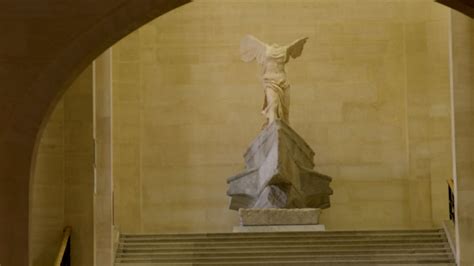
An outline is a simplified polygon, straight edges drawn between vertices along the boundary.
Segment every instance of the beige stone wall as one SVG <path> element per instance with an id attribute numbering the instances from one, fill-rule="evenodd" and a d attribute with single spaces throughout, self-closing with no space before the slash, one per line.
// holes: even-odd
<path id="1" fill-rule="evenodd" d="M 94 177 L 93 166 L 94 150 L 92 134 L 93 105 L 92 104 L 92 67 L 88 67 L 75 82 L 64 97 L 65 115 L 65 154 L 66 158 L 65 169 L 65 224 L 72 227 L 72 236 L 71 240 L 74 246 L 74 251 L 72 254 L 72 264 L 83 266 L 93 265 L 94 244 L 93 237 L 93 209 Z"/>
<path id="2" fill-rule="evenodd" d="M 64 140 L 64 102 L 60 101 L 51 115 L 46 127 L 43 132 L 38 149 L 32 183 L 31 185 L 32 203 L 30 214 L 30 265 L 36 266 L 45 265 L 51 265 L 54 261 L 62 236 L 62 231 L 64 227 L 64 181 L 65 171 L 64 167 L 65 163 L 64 149 L 65 145 Z"/>
<path id="3" fill-rule="evenodd" d="M 446 180 L 452 178 L 452 168 L 450 112 L 449 67 L 449 9 L 428 1 L 406 1 L 405 41 L 406 99 L 408 160 L 409 164 L 408 187 L 408 202 L 410 210 L 410 222 L 412 226 L 419 227 L 440 226 L 447 217 L 448 210 L 447 197 L 447 185 Z"/>
<path id="4" fill-rule="evenodd" d="M 93 262 L 93 187 L 92 105 L 92 68 L 88 67 L 71 86 L 57 105 L 40 140 L 31 189 L 33 197 L 30 215 L 30 247 L 31 253 L 30 264 L 36 266 L 51 265 L 56 257 L 62 236 L 62 231 L 65 226 L 72 226 L 72 263 L 76 265 L 91 266 Z"/>
<path id="5" fill-rule="evenodd" d="M 322 220 L 329 229 L 402 228 L 440 226 L 440 221 L 447 218 L 447 200 L 445 180 L 450 177 L 449 84 L 447 48 L 448 38 L 448 9 L 429 0 L 363 1 L 336 0 L 332 1 L 231 1 L 203 0 L 194 2 L 157 19 L 122 40 L 113 48 L 114 124 L 115 219 L 122 232 L 228 231 L 238 223 L 237 213 L 227 210 L 226 177 L 237 173 L 243 166 L 242 154 L 260 129 L 263 120 L 259 113 L 264 98 L 258 77 L 259 70 L 256 64 L 245 64 L 239 60 L 239 41 L 248 32 L 268 42 L 287 43 L 304 36 L 310 37 L 302 56 L 288 65 L 289 78 L 292 85 L 290 122 L 293 128 L 307 140 L 316 153 L 317 170 L 334 177 L 332 207 L 323 213 Z"/>
<path id="6" fill-rule="evenodd" d="M 95 75 L 94 82 L 94 133 L 95 145 L 96 187 L 96 191 L 94 199 L 94 227 L 95 249 L 95 265 L 100 266 L 111 266 L 114 260 L 113 247 L 113 198 L 112 157 L 112 109 L 111 91 L 112 87 L 111 80 L 111 52 L 108 50 L 94 61 L 94 71 Z"/>
<path id="7" fill-rule="evenodd" d="M 473 209 L 474 195 L 474 158 L 473 154 L 474 148 L 474 105 L 473 101 L 474 85 L 473 75 L 474 71 L 474 23 L 472 19 L 456 11 L 451 11 L 452 46 L 453 92 L 455 131 L 456 185 L 456 222 L 457 254 L 459 265 L 474 265 L 474 255 L 472 251 L 474 243 L 474 207 Z"/>

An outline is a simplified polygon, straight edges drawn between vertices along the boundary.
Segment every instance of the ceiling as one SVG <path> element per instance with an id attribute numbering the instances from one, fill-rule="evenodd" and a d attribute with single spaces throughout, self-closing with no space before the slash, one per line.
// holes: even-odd
<path id="1" fill-rule="evenodd" d="M 472 18 L 474 18 L 474 0 L 436 0 L 436 2 L 443 4 L 461 12 Z"/>

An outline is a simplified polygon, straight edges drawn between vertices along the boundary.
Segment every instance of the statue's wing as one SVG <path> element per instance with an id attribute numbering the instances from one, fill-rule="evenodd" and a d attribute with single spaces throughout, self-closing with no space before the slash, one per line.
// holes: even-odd
<path id="1" fill-rule="evenodd" d="M 246 35 L 241 41 L 240 45 L 240 49 L 241 59 L 245 62 L 250 62 L 256 59 L 258 63 L 262 63 L 264 59 L 266 47 L 266 44 L 254 37 L 250 35 Z"/>
<path id="2" fill-rule="evenodd" d="M 296 58 L 300 56 L 302 53 L 303 48 L 308 38 L 309 37 L 305 37 L 305 38 L 298 39 L 288 46 L 287 51 L 288 55 L 292 57 L 292 58 Z"/>

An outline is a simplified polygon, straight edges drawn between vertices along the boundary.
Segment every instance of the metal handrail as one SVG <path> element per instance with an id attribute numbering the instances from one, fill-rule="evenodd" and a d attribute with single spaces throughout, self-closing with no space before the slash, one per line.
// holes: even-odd
<path id="1" fill-rule="evenodd" d="M 70 262 L 65 262 L 64 259 L 66 256 L 69 260 L 70 256 L 69 252 L 70 246 L 70 241 L 72 229 L 70 226 L 66 226 L 64 230 L 63 236 L 59 250 L 53 266 L 70 265 Z"/>
<path id="2" fill-rule="evenodd" d="M 448 181 L 447 179 L 448 187 L 448 193 L 449 211 L 449 219 L 454 222 L 455 222 L 456 217 L 455 216 L 455 198 L 454 194 L 455 190 L 454 180 L 453 179 L 449 179 Z"/>

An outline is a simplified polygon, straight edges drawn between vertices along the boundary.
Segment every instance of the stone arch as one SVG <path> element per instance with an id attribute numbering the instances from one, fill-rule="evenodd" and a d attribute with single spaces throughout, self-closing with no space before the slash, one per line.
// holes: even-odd
<path id="1" fill-rule="evenodd" d="M 2 185 L 0 189 L 0 214 L 2 225 L 0 232 L 0 263 L 7 265 L 28 265 L 29 199 L 30 185 L 38 139 L 42 132 L 44 125 L 58 100 L 65 90 L 93 59 L 126 35 L 155 18 L 191 1 L 189 0 L 163 1 L 159 0 L 125 0 L 118 4 L 113 1 L 108 2 L 100 7 L 94 23 L 79 21 L 66 20 L 64 24 L 54 26 L 61 27 L 68 27 L 68 23 L 85 24 L 74 27 L 74 31 L 70 32 L 71 39 L 67 41 L 63 40 L 54 56 L 41 58 L 41 55 L 34 55 L 31 51 L 27 51 L 25 56 L 16 59 L 11 68 L 1 73 L 6 76 L 10 74 L 16 76 L 9 79 L 14 82 L 5 82 L 5 86 L 14 88 L 5 88 L 2 92 L 5 97 L 1 97 L 2 113 L 1 120 L 6 122 L 0 132 L 0 153 L 2 160 L 0 164 L 0 171 L 5 175 L 2 179 Z M 52 12 L 44 11 L 33 1 L 28 1 L 32 10 L 43 13 L 45 20 L 56 15 Z M 20 22 L 23 18 L 21 13 L 25 11 L 17 5 L 11 8 L 19 12 L 15 18 Z M 36 66 L 27 69 L 28 62 L 37 59 Z M 13 39 L 8 48 L 14 47 L 18 39 Z M 35 23 L 29 21 L 23 23 L 29 27 L 33 27 Z M 50 35 L 48 42 L 54 43 L 56 36 Z M 78 3 L 76 12 L 85 7 Z M 9 12 L 7 7 L 4 12 Z M 37 23 L 42 23 L 41 18 Z M 33 42 L 29 45 L 37 45 Z"/>

